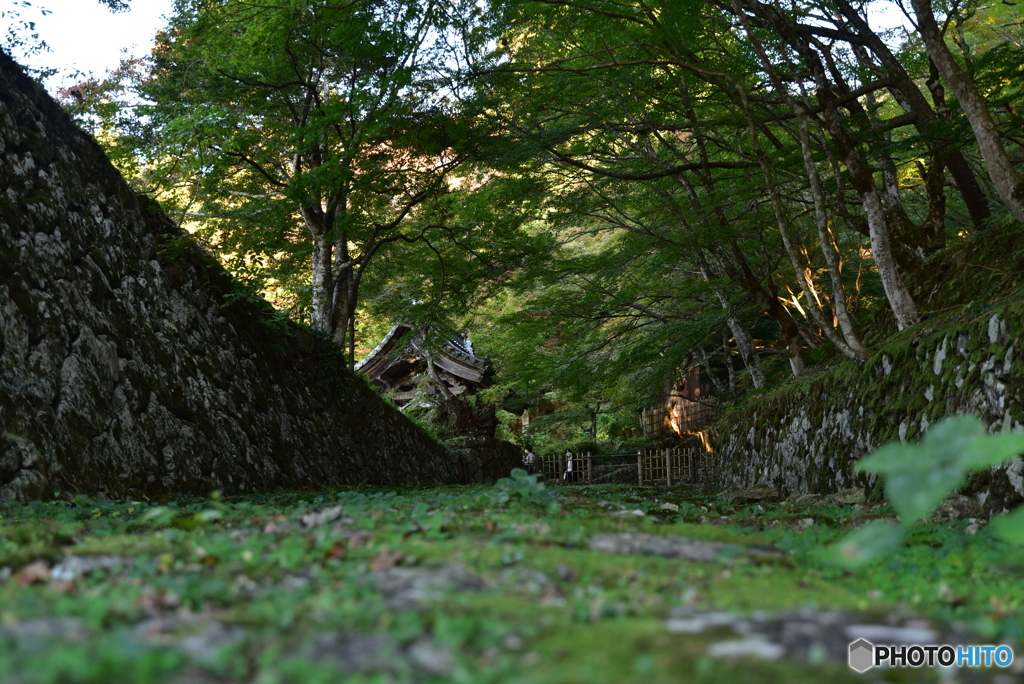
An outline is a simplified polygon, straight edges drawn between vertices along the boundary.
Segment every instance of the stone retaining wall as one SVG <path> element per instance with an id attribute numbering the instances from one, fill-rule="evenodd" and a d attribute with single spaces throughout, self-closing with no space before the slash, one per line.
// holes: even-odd
<path id="1" fill-rule="evenodd" d="M 293 326 L 275 323 L 265 302 L 234 297 L 231 277 L 164 216 L 155 203 L 134 193 L 106 158 L 99 145 L 77 128 L 49 95 L 0 52 L 0 497 L 39 498 L 58 492 L 137 496 L 165 493 L 205 493 L 217 487 L 228 492 L 289 488 L 460 481 L 459 461 L 347 371 L 329 343 Z"/>
<path id="2" fill-rule="evenodd" d="M 492 484 L 501 478 L 510 476 L 512 469 L 523 467 L 522 460 L 523 453 L 521 448 L 509 442 L 495 439 L 496 440 L 483 440 L 467 445 L 458 451 L 466 463 L 469 482 L 486 483 Z"/>
<path id="3" fill-rule="evenodd" d="M 784 494 L 827 494 L 853 486 L 872 486 L 873 481 L 852 471 L 856 461 L 890 439 L 918 440 L 928 426 L 948 415 L 965 412 L 978 415 L 988 424 L 989 432 L 1024 429 L 1024 365 L 1018 359 L 1024 322 L 1024 306 L 1017 303 L 981 312 L 966 310 L 941 322 L 927 321 L 901 333 L 895 341 L 879 352 L 860 370 L 849 363 L 817 379 L 778 390 L 719 421 L 713 442 L 720 463 L 713 485 L 720 489 L 770 484 Z M 965 491 L 995 513 L 1024 500 L 1024 462 L 1019 460 L 972 479 Z"/>

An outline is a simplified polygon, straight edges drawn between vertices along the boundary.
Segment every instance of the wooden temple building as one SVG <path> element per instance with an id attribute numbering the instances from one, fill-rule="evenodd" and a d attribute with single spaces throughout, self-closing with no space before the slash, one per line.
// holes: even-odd
<path id="1" fill-rule="evenodd" d="M 434 399 L 440 393 L 434 383 L 424 383 L 423 379 L 431 376 L 428 363 L 433 365 L 433 374 L 453 396 L 467 396 L 492 383 L 495 372 L 489 357 L 478 358 L 475 354 L 472 343 L 468 338 L 453 332 L 437 334 L 428 346 L 422 331 L 417 332 L 409 325 L 401 324 L 393 327 L 376 347 L 354 367 L 381 390 L 390 392 L 397 406 L 402 407 L 418 398 Z"/>

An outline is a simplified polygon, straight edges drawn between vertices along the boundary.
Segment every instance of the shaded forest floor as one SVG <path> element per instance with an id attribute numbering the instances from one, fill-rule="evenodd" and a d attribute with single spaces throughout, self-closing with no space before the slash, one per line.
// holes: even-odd
<path id="1" fill-rule="evenodd" d="M 876 642 L 1021 643 L 1024 624 L 1023 574 L 984 528 L 957 519 L 918 527 L 894 558 L 856 574 L 830 567 L 822 558 L 821 549 L 859 522 L 892 515 L 888 507 L 864 503 L 853 495 L 773 503 L 705 496 L 688 489 L 607 485 L 587 487 L 442 487 L 407 490 L 354 489 L 331 492 L 135 503 L 89 499 L 0 506 L 0 677 L 6 684 L 46 682 L 554 682 L 841 682 L 845 681 L 1024 682 L 1024 655 L 1009 669 L 891 669 L 858 675 L 846 666 L 847 645 L 859 635 Z"/>

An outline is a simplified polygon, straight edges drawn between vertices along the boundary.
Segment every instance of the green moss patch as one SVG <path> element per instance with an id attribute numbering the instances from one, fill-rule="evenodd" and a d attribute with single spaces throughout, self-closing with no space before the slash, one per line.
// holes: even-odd
<path id="1" fill-rule="evenodd" d="M 142 503 L 79 499 L 0 508 L 0 546 L 8 563 L 0 571 L 0 669 L 16 682 L 313 682 L 324 681 L 627 682 L 852 681 L 852 673 L 832 656 L 714 656 L 715 645 L 743 638 L 727 625 L 688 634 L 669 627 L 679 615 L 726 615 L 729 622 L 767 615 L 839 611 L 849 622 L 883 622 L 895 614 L 927 619 L 940 631 L 956 622 L 970 627 L 979 639 L 1012 641 L 1024 628 L 1024 591 L 1009 567 L 994 562 L 1003 548 L 983 530 L 971 537 L 960 522 L 921 528 L 887 561 L 854 574 L 825 565 L 819 551 L 852 527 L 892 512 L 879 506 L 803 506 L 796 503 L 737 505 L 685 489 L 607 486 L 553 488 L 502 504 L 493 487 L 443 487 L 408 490 L 348 489 L 328 493 Z M 690 538 L 777 550 L 771 555 L 724 554 L 710 562 L 589 550 L 593 535 L 628 533 Z M 933 681 L 931 673 L 894 670 L 895 681 Z M 666 501 L 680 506 L 678 512 L 660 508 Z"/>

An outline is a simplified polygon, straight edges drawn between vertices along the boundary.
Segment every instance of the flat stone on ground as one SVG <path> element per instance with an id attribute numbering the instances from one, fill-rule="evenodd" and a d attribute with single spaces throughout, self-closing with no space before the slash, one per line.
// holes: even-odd
<path id="1" fill-rule="evenodd" d="M 595 535 L 590 542 L 590 549 L 598 552 L 618 554 L 647 554 L 693 561 L 713 561 L 724 555 L 742 553 L 745 549 L 740 545 L 674 536 L 664 536 L 634 533 L 608 535 Z"/>
<path id="2" fill-rule="evenodd" d="M 426 602 L 443 598 L 447 591 L 483 591 L 488 587 L 483 580 L 459 562 L 446 565 L 433 567 L 392 567 L 372 574 L 372 582 L 377 591 L 383 594 L 389 607 L 396 610 L 414 609 Z"/>
<path id="3" fill-rule="evenodd" d="M 782 497 L 777 489 L 765 484 L 759 484 L 743 490 L 730 490 L 723 493 L 723 497 L 732 503 L 756 503 L 774 501 L 780 501 Z"/>

